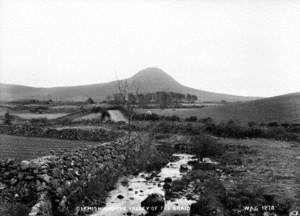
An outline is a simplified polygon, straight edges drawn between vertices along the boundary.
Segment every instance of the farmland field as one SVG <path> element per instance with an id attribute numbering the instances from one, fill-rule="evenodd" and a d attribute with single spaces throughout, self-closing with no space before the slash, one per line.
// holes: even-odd
<path id="1" fill-rule="evenodd" d="M 198 115 L 199 113 L 203 108 L 179 108 L 171 109 L 173 108 L 160 109 L 156 108 L 150 109 L 145 109 L 139 108 L 135 111 L 139 113 L 144 113 L 148 111 L 150 111 L 153 113 L 159 114 L 160 115 L 164 115 L 168 116 L 175 115 L 179 116 L 183 118 L 189 117 L 193 115 Z"/>
<path id="2" fill-rule="evenodd" d="M 40 114 L 36 113 L 24 113 L 10 112 L 11 115 L 14 115 L 23 119 L 29 119 L 40 118 L 55 119 L 66 115 L 69 113 L 44 113 Z M 4 116 L 5 112 L 0 112 L 0 116 Z"/>
<path id="3" fill-rule="evenodd" d="M 18 161 L 26 159 L 32 159 L 41 156 L 49 154 L 50 150 L 58 151 L 66 149 L 67 150 L 73 149 L 79 147 L 90 145 L 94 145 L 99 144 L 99 142 L 81 141 L 62 140 L 58 139 L 41 138 L 31 137 L 25 137 L 15 136 L 0 134 L 0 159 L 14 158 Z"/>
<path id="4" fill-rule="evenodd" d="M 92 114 L 88 114 L 83 116 L 78 117 L 72 120 L 75 121 L 90 120 L 96 119 L 100 120 L 101 118 L 102 113 L 90 113 Z"/>
<path id="5" fill-rule="evenodd" d="M 136 112 L 146 112 L 149 110 L 156 114 L 163 115 L 176 115 L 182 118 L 190 117 L 191 116 L 195 116 L 200 119 L 209 117 L 213 119 L 217 122 L 227 121 L 231 120 L 236 120 L 242 122 L 248 122 L 252 121 L 258 123 L 275 121 L 279 122 L 300 123 L 300 94 L 298 93 L 293 94 L 264 99 L 253 101 L 248 102 L 232 103 L 220 106 L 213 106 L 200 108 L 166 109 L 137 109 Z"/>

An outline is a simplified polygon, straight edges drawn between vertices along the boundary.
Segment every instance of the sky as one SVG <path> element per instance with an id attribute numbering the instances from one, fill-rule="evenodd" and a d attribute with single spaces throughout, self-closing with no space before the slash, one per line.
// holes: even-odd
<path id="1" fill-rule="evenodd" d="M 80 85 L 112 81 L 117 77 L 126 79 L 146 67 L 159 67 L 165 71 L 182 84 L 198 89 L 216 92 L 248 96 L 261 96 L 266 97 L 300 91 L 300 1 L 284 0 L 181 0 L 70 0 L 0 0 L 0 82 L 5 83 L 44 87 Z"/>

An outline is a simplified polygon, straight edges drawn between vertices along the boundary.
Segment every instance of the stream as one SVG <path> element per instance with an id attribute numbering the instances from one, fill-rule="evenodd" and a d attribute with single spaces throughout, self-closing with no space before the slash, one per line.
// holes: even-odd
<path id="1" fill-rule="evenodd" d="M 172 154 L 179 159 L 173 162 L 169 162 L 166 166 L 162 168 L 160 172 L 153 176 L 152 173 L 147 173 L 143 172 L 136 176 L 124 177 L 120 178 L 116 186 L 116 189 L 112 190 L 109 194 L 106 201 L 106 206 L 91 215 L 92 216 L 113 216 L 134 215 L 136 216 L 141 215 L 145 215 L 148 213 L 141 206 L 141 202 L 147 198 L 149 194 L 154 193 L 158 193 L 165 196 L 165 192 L 163 186 L 165 178 L 169 177 L 173 180 L 181 179 L 186 172 L 180 172 L 180 165 L 186 165 L 191 170 L 191 166 L 187 165 L 188 161 L 194 160 L 193 155 L 187 154 Z M 163 212 L 158 215 L 173 215 L 180 212 L 181 215 L 188 215 L 189 213 L 190 205 L 196 201 L 188 200 L 185 196 L 177 199 L 167 200 L 165 203 L 165 207 Z"/>

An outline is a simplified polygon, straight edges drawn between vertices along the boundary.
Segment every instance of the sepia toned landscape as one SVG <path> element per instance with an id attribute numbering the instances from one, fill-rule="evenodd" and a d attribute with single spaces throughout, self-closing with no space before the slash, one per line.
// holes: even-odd
<path id="1" fill-rule="evenodd" d="M 19 86 L 2 85 L 1 95 L 20 99 L 1 102 L 0 154 L 1 160 L 1 215 L 146 215 L 236 215 L 260 215 L 267 211 L 270 215 L 286 215 L 298 208 L 300 200 L 300 144 L 300 93 L 295 93 L 267 98 L 238 97 L 200 91 L 182 86 L 165 72 L 157 68 L 148 68 L 141 71 L 131 78 L 106 84 L 99 84 L 96 88 L 88 86 L 67 87 L 62 91 L 58 89 L 44 89 L 45 94 L 25 86 L 19 93 Z M 90 94 L 97 97 L 87 97 L 82 100 L 67 100 L 69 88 L 73 98 L 79 98 Z M 167 84 L 151 91 L 148 86 L 160 81 Z M 110 94 L 98 95 L 99 89 Z M 36 94 L 49 96 L 36 99 Z"/>
<path id="2" fill-rule="evenodd" d="M 0 0 L 0 216 L 300 216 L 300 0 L 267 0 L 252 1 L 246 0 L 26 0 Z"/>

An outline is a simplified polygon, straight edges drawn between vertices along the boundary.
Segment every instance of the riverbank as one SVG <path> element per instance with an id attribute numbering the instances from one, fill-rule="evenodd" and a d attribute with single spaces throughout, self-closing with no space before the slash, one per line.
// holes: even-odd
<path id="1" fill-rule="evenodd" d="M 268 215 L 288 215 L 291 211 L 300 211 L 300 187 L 299 183 L 300 147 L 299 143 L 295 142 L 286 142 L 262 139 L 249 139 L 245 140 L 229 139 L 221 139 L 218 143 L 224 147 L 224 151 L 220 157 L 212 158 L 219 163 L 214 164 L 203 162 L 200 163 L 190 162 L 193 168 L 189 173 L 180 180 L 174 182 L 170 188 L 169 198 L 171 198 L 183 195 L 191 199 L 197 197 L 197 203 L 191 205 L 191 215 L 234 215 L 263 215 L 264 212 L 268 212 Z"/>

